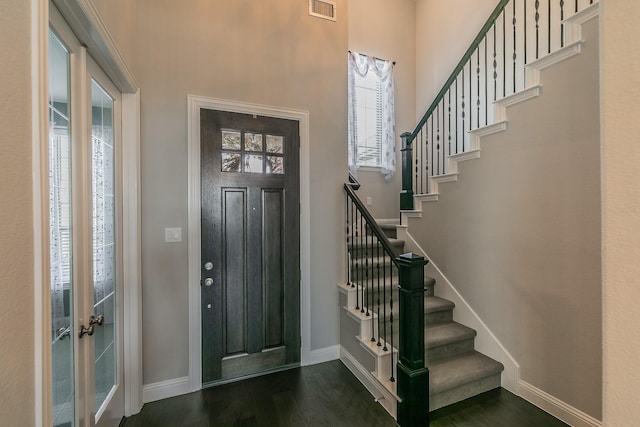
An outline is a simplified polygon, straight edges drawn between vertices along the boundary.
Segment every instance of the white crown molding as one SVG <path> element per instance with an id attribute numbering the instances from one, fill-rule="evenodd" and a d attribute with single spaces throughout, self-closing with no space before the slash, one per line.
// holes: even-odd
<path id="1" fill-rule="evenodd" d="M 91 0 L 52 0 L 60 11 L 80 42 L 85 45 L 93 58 L 105 72 L 122 93 L 135 93 L 139 87 L 112 37 Z"/>

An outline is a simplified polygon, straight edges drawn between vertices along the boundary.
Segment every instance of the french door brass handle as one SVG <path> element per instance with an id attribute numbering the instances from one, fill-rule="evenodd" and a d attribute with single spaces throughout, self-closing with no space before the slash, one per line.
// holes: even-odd
<path id="1" fill-rule="evenodd" d="M 104 316 L 102 315 L 97 316 L 93 315 L 89 317 L 89 325 L 91 326 L 97 324 L 98 326 L 102 326 L 104 322 Z"/>
<path id="2" fill-rule="evenodd" d="M 80 325 L 80 329 L 78 333 L 79 339 L 86 335 L 92 336 L 95 332 L 94 325 L 102 326 L 104 322 L 104 316 L 102 315 L 97 316 L 93 315 L 89 317 L 89 327 L 85 327 L 84 325 Z"/>
<path id="3" fill-rule="evenodd" d="M 85 335 L 87 335 L 92 336 L 94 333 L 94 326 L 92 325 L 91 324 L 88 328 L 83 325 L 80 325 L 80 329 L 78 335 L 80 339 Z"/>

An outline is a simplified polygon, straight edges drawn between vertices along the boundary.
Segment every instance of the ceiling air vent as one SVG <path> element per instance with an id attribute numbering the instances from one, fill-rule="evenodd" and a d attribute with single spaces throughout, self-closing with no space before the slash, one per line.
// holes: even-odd
<path id="1" fill-rule="evenodd" d="M 336 4 L 334 1 L 324 0 L 309 0 L 309 15 L 313 16 L 334 21 L 336 21 Z"/>

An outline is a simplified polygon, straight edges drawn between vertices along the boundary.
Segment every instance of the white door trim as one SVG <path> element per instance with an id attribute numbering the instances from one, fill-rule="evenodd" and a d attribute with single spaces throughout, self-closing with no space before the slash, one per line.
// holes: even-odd
<path id="1" fill-rule="evenodd" d="M 100 59 L 99 64 L 123 93 L 122 107 L 123 187 L 123 239 L 125 243 L 124 256 L 125 321 L 127 325 L 124 342 L 125 392 L 125 415 L 129 416 L 139 412 L 142 407 L 142 361 L 140 223 L 140 100 L 137 84 L 98 13 L 89 0 L 73 0 L 57 4 L 64 6 L 61 12 L 67 21 L 76 23 L 71 29 L 91 36 L 91 40 L 85 40 L 92 55 Z M 52 425 L 51 400 L 50 301 L 48 262 L 49 258 L 48 217 L 48 56 L 49 0 L 30 0 L 31 14 L 30 24 L 31 28 L 32 179 L 33 221 L 34 351 L 34 408 L 36 425 Z"/>
<path id="2" fill-rule="evenodd" d="M 31 14 L 31 59 L 32 165 L 33 237 L 34 332 L 34 405 L 35 425 L 52 425 L 52 416 L 51 399 L 51 343 L 49 331 L 51 323 L 50 308 L 49 271 L 46 267 L 49 259 L 48 182 L 48 160 L 47 156 L 48 144 L 48 49 L 49 5 L 48 0 L 30 0 Z"/>
<path id="3" fill-rule="evenodd" d="M 200 277 L 201 237 L 200 186 L 200 109 L 202 108 L 295 120 L 299 122 L 300 142 L 300 261 L 301 274 L 300 295 L 300 324 L 302 337 L 301 364 L 305 365 L 311 363 L 310 340 L 310 219 L 309 132 L 309 113 L 305 111 L 198 96 L 188 94 L 188 211 L 189 215 L 188 230 L 189 247 L 188 251 L 189 269 L 189 376 L 191 392 L 202 388 L 201 319 L 201 298 Z"/>

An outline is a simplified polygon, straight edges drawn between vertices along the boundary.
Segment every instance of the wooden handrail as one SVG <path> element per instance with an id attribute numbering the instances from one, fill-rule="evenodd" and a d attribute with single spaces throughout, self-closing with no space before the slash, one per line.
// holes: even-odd
<path id="1" fill-rule="evenodd" d="M 393 262 L 397 267 L 397 262 L 396 257 L 399 255 L 390 242 L 386 235 L 382 230 L 364 204 L 359 198 L 350 184 L 344 183 L 344 189 L 348 196 L 356 206 L 367 224 L 380 243 L 386 253 L 390 255 Z"/>

